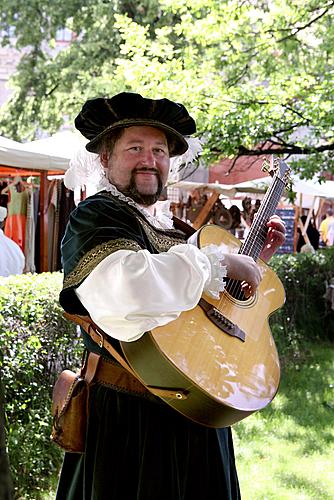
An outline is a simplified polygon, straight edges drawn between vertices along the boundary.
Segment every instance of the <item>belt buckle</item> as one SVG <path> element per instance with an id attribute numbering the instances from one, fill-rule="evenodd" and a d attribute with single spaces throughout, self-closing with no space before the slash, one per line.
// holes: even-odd
<path id="1" fill-rule="evenodd" d="M 101 348 L 103 348 L 104 341 L 104 337 L 97 329 L 95 330 L 100 339 L 99 338 L 98 345 Z"/>

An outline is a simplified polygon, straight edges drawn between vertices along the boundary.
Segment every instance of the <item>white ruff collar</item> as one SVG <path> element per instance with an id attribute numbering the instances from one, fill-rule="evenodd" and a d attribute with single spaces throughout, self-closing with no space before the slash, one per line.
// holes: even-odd
<path id="1" fill-rule="evenodd" d="M 113 185 L 107 181 L 103 189 L 109 192 L 114 196 L 124 201 L 131 206 L 135 207 L 139 211 L 140 211 L 151 224 L 157 228 L 162 229 L 171 229 L 174 227 L 172 218 L 173 214 L 170 210 L 170 201 L 157 201 L 154 205 L 154 215 L 146 208 L 136 202 L 122 193 Z"/>

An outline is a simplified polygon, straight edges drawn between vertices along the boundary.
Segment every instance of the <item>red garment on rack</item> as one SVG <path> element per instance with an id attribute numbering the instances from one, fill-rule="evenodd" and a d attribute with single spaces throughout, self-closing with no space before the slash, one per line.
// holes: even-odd
<path id="1" fill-rule="evenodd" d="M 25 248 L 26 222 L 27 218 L 27 213 L 28 193 L 26 189 L 23 189 L 20 193 L 17 189 L 16 185 L 11 185 L 9 188 L 9 202 L 7 207 L 8 215 L 6 219 L 4 233 L 7 236 L 18 244 L 23 252 Z"/>

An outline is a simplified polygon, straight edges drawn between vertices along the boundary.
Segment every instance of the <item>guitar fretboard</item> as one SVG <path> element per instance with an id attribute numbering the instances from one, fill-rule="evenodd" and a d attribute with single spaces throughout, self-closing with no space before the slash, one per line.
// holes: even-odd
<path id="1" fill-rule="evenodd" d="M 267 191 L 263 199 L 258 212 L 256 214 L 246 239 L 240 248 L 238 254 L 247 255 L 251 257 L 256 261 L 259 257 L 265 241 L 268 230 L 266 224 L 269 218 L 274 214 L 285 186 L 285 182 L 277 176 L 274 176 L 273 181 L 270 187 Z M 226 290 L 235 298 L 239 300 L 247 300 L 241 288 L 241 282 L 236 280 L 228 279 L 226 286 Z"/>
<path id="2" fill-rule="evenodd" d="M 268 230 L 266 224 L 269 218 L 274 214 L 285 186 L 284 182 L 279 177 L 275 177 L 270 187 L 267 191 L 258 211 L 256 214 L 248 235 L 243 244 L 242 244 L 238 253 L 241 254 L 250 256 L 255 260 L 257 260 L 260 254 L 264 244 Z"/>

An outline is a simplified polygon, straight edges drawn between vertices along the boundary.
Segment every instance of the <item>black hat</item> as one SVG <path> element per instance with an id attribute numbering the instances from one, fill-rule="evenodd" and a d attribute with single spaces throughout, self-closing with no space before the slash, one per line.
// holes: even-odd
<path id="1" fill-rule="evenodd" d="M 170 146 L 170 155 L 174 156 L 182 154 L 189 148 L 184 136 L 192 134 L 196 131 L 196 127 L 195 123 L 183 105 L 169 100 L 165 98 L 156 100 L 144 98 L 140 94 L 124 92 L 109 98 L 97 98 L 87 101 L 83 106 L 81 111 L 75 120 L 75 127 L 90 141 L 86 145 L 86 149 L 91 152 L 98 152 L 101 139 L 110 132 L 116 129 L 138 125 L 144 125 L 156 127 L 163 130 L 168 138 L 172 139 Z"/>

